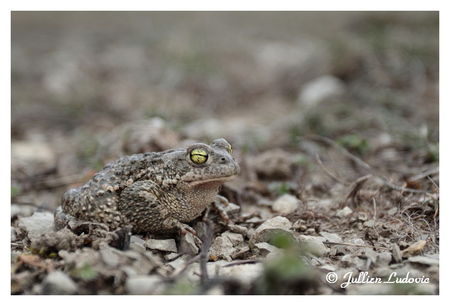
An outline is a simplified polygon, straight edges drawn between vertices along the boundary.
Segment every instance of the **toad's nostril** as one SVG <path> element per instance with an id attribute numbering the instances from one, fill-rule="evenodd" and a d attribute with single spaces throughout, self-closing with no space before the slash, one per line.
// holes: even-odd
<path id="1" fill-rule="evenodd" d="M 220 161 L 221 163 L 225 163 L 226 162 L 226 158 L 225 157 L 221 157 Z"/>

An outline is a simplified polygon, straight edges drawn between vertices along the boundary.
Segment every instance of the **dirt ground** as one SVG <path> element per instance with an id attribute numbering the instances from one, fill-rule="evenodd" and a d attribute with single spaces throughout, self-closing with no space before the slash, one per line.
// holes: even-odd
<path id="1" fill-rule="evenodd" d="M 407 12 L 388 13 L 328 12 L 172 12 L 107 13 L 17 12 L 12 14 L 11 294 L 439 294 L 439 63 L 439 13 Z M 213 212 L 207 221 L 197 219 L 190 224 L 198 231 L 202 244 L 195 244 L 190 237 L 133 234 L 125 248 L 116 232 L 103 233 L 91 228 L 77 232 L 53 230 L 53 214 L 64 192 L 87 181 L 106 164 L 124 155 L 182 147 L 193 142 L 206 142 L 222 137 L 228 140 L 241 167 L 240 176 L 223 186 L 220 193 L 232 203 L 227 207 L 229 216 L 243 231 L 233 231 Z"/>

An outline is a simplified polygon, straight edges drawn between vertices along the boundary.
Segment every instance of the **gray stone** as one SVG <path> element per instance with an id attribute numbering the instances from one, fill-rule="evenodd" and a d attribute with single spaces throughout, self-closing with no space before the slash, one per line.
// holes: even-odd
<path id="1" fill-rule="evenodd" d="M 259 217 L 255 216 L 251 218 L 246 220 L 245 223 L 262 223 L 262 219 Z"/>
<path id="2" fill-rule="evenodd" d="M 359 221 L 363 221 L 364 222 L 368 220 L 368 218 L 367 213 L 363 212 L 360 212 L 357 217 L 357 218 Z"/>
<path id="3" fill-rule="evenodd" d="M 181 255 L 177 253 L 169 253 L 165 255 L 164 254 L 164 259 L 167 261 L 171 261 L 179 257 Z"/>
<path id="4" fill-rule="evenodd" d="M 336 271 L 336 267 L 331 265 L 324 265 L 320 266 L 320 269 L 327 271 L 332 272 Z"/>
<path id="5" fill-rule="evenodd" d="M 320 231 L 320 235 L 326 239 L 327 241 L 335 243 L 340 243 L 342 242 L 342 238 L 338 235 L 334 233 L 331 233 L 322 231 L 321 233 Z"/>
<path id="6" fill-rule="evenodd" d="M 227 231 L 223 233 L 222 232 L 221 236 L 226 239 L 227 239 L 231 242 L 233 246 L 236 246 L 244 242 L 244 239 L 242 234 L 234 233 Z"/>
<path id="7" fill-rule="evenodd" d="M 292 226 L 291 222 L 285 217 L 277 216 L 266 221 L 257 228 L 254 233 L 253 237 L 256 242 L 261 242 L 270 240 L 274 235 L 285 233 L 292 234 L 290 230 Z"/>
<path id="8" fill-rule="evenodd" d="M 137 260 L 141 259 L 142 256 L 140 251 L 132 250 L 134 249 L 129 249 L 124 252 L 124 255 L 131 259 L 136 260 Z M 147 253 L 145 251 L 141 253 Z"/>
<path id="9" fill-rule="evenodd" d="M 250 251 L 250 247 L 247 245 L 243 244 L 237 247 L 236 246 L 236 250 L 231 256 L 233 259 L 238 258 L 242 256 L 244 256 L 244 254 Z"/>
<path id="10" fill-rule="evenodd" d="M 174 239 L 165 239 L 161 240 L 157 239 L 149 239 L 145 242 L 145 246 L 150 249 L 163 251 L 172 252 L 177 252 L 177 248 L 176 243 Z"/>
<path id="11" fill-rule="evenodd" d="M 392 254 L 393 258 L 396 263 L 398 263 L 402 262 L 402 253 L 398 245 L 396 244 L 393 245 Z"/>
<path id="12" fill-rule="evenodd" d="M 345 267 L 355 267 L 359 270 L 368 270 L 367 261 L 359 257 L 352 254 L 347 254 L 343 256 L 342 256 L 340 261 L 344 264 Z"/>
<path id="13" fill-rule="evenodd" d="M 368 247 L 369 248 L 364 248 L 364 254 L 369 260 L 370 258 L 371 263 L 375 263 L 377 262 L 378 254 L 373 249 Z"/>
<path id="14" fill-rule="evenodd" d="M 293 224 L 293 229 L 295 229 L 295 230 L 303 232 L 307 230 L 307 226 L 305 225 L 305 221 L 301 219 L 296 220 Z"/>
<path id="15" fill-rule="evenodd" d="M 163 284 L 160 277 L 155 275 L 135 275 L 137 276 L 132 276 L 128 278 L 125 284 L 125 287 L 128 294 L 137 295 L 155 294 L 160 293 L 163 286 Z"/>
<path id="16" fill-rule="evenodd" d="M 145 242 L 146 241 L 135 235 L 132 235 L 130 238 L 130 249 L 140 252 L 144 252 L 146 249 Z"/>
<path id="17" fill-rule="evenodd" d="M 220 259 L 224 259 L 228 261 L 232 260 L 231 256 L 235 251 L 235 249 L 231 241 L 221 236 L 220 236 L 216 238 L 215 238 L 214 242 L 213 242 L 209 251 L 209 257 L 214 259 L 215 260 Z"/>
<path id="18" fill-rule="evenodd" d="M 225 277 L 232 278 L 237 280 L 244 284 L 249 284 L 259 277 L 263 270 L 263 263 L 257 263 L 253 264 L 247 264 L 237 265 L 226 267 L 220 267 L 220 276 Z"/>
<path id="19" fill-rule="evenodd" d="M 386 284 L 382 283 L 378 284 L 366 283 L 362 283 L 364 284 L 350 284 L 346 289 L 347 294 L 350 295 L 382 295 L 393 294 L 393 286 L 390 284 Z"/>
<path id="20" fill-rule="evenodd" d="M 319 268 L 326 271 L 332 272 L 336 271 L 336 267 L 331 265 L 322 265 L 324 266 L 320 266 Z"/>
<path id="21" fill-rule="evenodd" d="M 304 257 L 304 259 L 305 261 L 310 263 L 313 266 L 318 267 L 324 265 L 325 263 L 322 259 L 318 257 L 314 257 L 308 258 L 309 257 Z"/>
<path id="22" fill-rule="evenodd" d="M 299 200 L 295 197 L 289 194 L 284 194 L 274 201 L 272 207 L 274 211 L 285 215 L 289 214 L 295 211 L 299 206 Z"/>
<path id="23" fill-rule="evenodd" d="M 33 239 L 39 238 L 43 234 L 48 233 L 54 231 L 54 218 L 52 213 L 48 212 L 35 212 L 32 216 L 28 217 L 24 217 L 19 219 L 19 226 L 23 228 L 28 232 L 28 238 Z"/>
<path id="24" fill-rule="evenodd" d="M 281 249 L 274 246 L 266 242 L 258 242 L 260 243 L 256 243 L 255 246 L 259 251 L 262 256 L 267 257 L 277 256 L 281 254 Z"/>
<path id="25" fill-rule="evenodd" d="M 389 209 L 387 212 L 388 215 L 392 216 L 396 214 L 398 210 L 396 207 L 392 207 L 394 208 Z"/>
<path id="26" fill-rule="evenodd" d="M 69 276 L 64 273 L 60 271 L 54 271 L 49 273 L 46 277 L 43 282 L 43 292 L 46 294 L 73 294 L 77 292 L 77 286 L 73 280 Z"/>
<path id="27" fill-rule="evenodd" d="M 238 247 L 243 243 L 244 239 L 241 234 L 233 233 L 227 231 L 223 233 L 218 237 L 214 240 L 209 251 L 209 256 L 214 258 L 215 260 L 220 259 L 224 259 L 231 262 L 233 256 L 235 256 L 238 252 L 245 251 Z"/>
<path id="28" fill-rule="evenodd" d="M 113 249 L 108 247 L 108 248 L 101 249 L 100 252 L 103 262 L 110 267 L 117 267 L 119 264 L 120 260 L 119 256 L 115 253 Z"/>
<path id="29" fill-rule="evenodd" d="M 326 238 L 320 237 L 303 235 L 299 235 L 301 236 L 298 236 L 298 240 L 301 244 L 303 249 L 308 253 L 315 256 L 323 256 L 329 253 L 330 249 L 323 244 L 323 240 L 324 242 Z"/>
<path id="30" fill-rule="evenodd" d="M 255 170 L 258 175 L 269 178 L 289 178 L 293 173 L 294 160 L 294 156 L 290 153 L 286 151 L 279 148 L 274 148 L 276 149 L 268 150 L 254 157 L 251 161 L 252 166 Z M 276 189 L 278 184 L 273 184 Z M 270 203 L 271 206 L 274 203 Z"/>
<path id="31" fill-rule="evenodd" d="M 223 207 L 224 210 L 227 214 L 230 217 L 238 215 L 241 209 L 241 207 L 240 206 L 233 203 L 229 203 L 229 204 Z"/>
<path id="32" fill-rule="evenodd" d="M 358 238 L 354 238 L 350 240 L 351 245 L 352 244 L 361 245 L 366 245 L 365 241 L 362 239 Z"/>
<path id="33" fill-rule="evenodd" d="M 13 170 L 20 168 L 32 167 L 35 171 L 42 170 L 52 167 L 55 163 L 55 154 L 51 147 L 46 142 L 38 140 L 34 140 L 30 141 L 16 141 L 12 142 L 11 147 L 12 157 L 12 163 L 11 165 Z"/>
<path id="34" fill-rule="evenodd" d="M 11 242 L 13 242 L 17 239 L 16 230 L 15 228 L 11 227 Z"/>
<path id="35" fill-rule="evenodd" d="M 384 266 L 376 268 L 373 271 L 373 276 L 378 277 L 385 277 L 387 278 L 392 273 L 392 269 L 387 266 Z"/>
<path id="36" fill-rule="evenodd" d="M 224 290 L 221 286 L 217 285 L 218 286 L 215 286 L 207 290 L 204 294 L 207 295 L 223 295 L 225 294 Z"/>
<path id="37" fill-rule="evenodd" d="M 377 264 L 382 265 L 389 265 L 392 260 L 392 254 L 390 252 L 386 251 L 379 253 L 377 257 Z"/>
<path id="38" fill-rule="evenodd" d="M 312 235 L 316 233 L 316 232 L 315 228 L 314 228 L 310 227 L 312 228 L 308 228 L 305 230 L 305 234 L 308 235 Z"/>
<path id="39" fill-rule="evenodd" d="M 173 273 L 175 276 L 179 272 L 185 267 L 187 262 L 190 258 L 192 256 L 186 255 L 184 255 L 166 264 L 169 266 L 174 270 Z"/>
<path id="40" fill-rule="evenodd" d="M 330 209 L 331 207 L 335 202 L 334 200 L 330 199 L 322 199 L 320 200 L 307 202 L 307 206 L 312 209 L 322 208 L 325 209 Z"/>
<path id="41" fill-rule="evenodd" d="M 353 213 L 352 209 L 346 206 L 342 209 L 337 211 L 336 214 L 337 217 L 342 218 L 346 217 Z"/>
<path id="42" fill-rule="evenodd" d="M 347 254 L 345 255 L 340 258 L 340 262 L 344 264 L 344 266 L 349 267 L 347 266 L 351 266 L 354 261 L 354 259 L 357 257 L 352 254 Z"/>
<path id="43" fill-rule="evenodd" d="M 189 232 L 184 235 L 182 235 L 180 242 L 180 253 L 186 254 L 195 255 L 199 253 L 199 248 L 195 242 L 196 238 L 192 233 Z"/>
<path id="44" fill-rule="evenodd" d="M 316 106 L 324 101 L 329 99 L 338 97 L 342 95 L 345 91 L 345 87 L 342 81 L 333 76 L 327 75 L 315 79 L 303 85 L 301 92 L 298 98 L 298 103 L 303 106 L 312 107 Z"/>
<path id="45" fill-rule="evenodd" d="M 138 275 L 138 273 L 136 269 L 130 266 L 124 266 L 120 268 L 122 269 L 121 270 L 129 277 L 133 276 Z"/>
<path id="46" fill-rule="evenodd" d="M 429 295 L 433 295 L 437 294 L 438 285 L 431 283 L 419 283 L 421 284 L 417 284 L 417 286 L 414 290 L 416 294 Z"/>
<path id="47" fill-rule="evenodd" d="M 426 256 L 412 256 L 414 257 L 409 257 L 407 261 L 413 263 L 418 263 L 420 264 L 432 266 L 433 265 L 439 265 L 439 259 Z"/>
<path id="48" fill-rule="evenodd" d="M 415 286 L 405 287 L 409 291 L 407 292 L 404 291 L 403 287 L 399 286 L 396 284 L 380 283 L 382 284 L 372 283 L 367 283 L 363 284 L 354 284 L 350 285 L 346 288 L 347 294 L 352 295 L 397 295 L 409 293 L 410 294 L 423 294 L 427 295 L 436 294 L 437 289 L 436 285 L 430 283 L 428 284 L 424 283 L 420 284 L 415 284 Z"/>
<path id="49" fill-rule="evenodd" d="M 145 240 L 136 235 L 132 235 L 130 238 L 130 244 L 134 243 L 139 244 L 144 246 L 145 244 Z"/>
<path id="50" fill-rule="evenodd" d="M 13 204 L 11 206 L 11 217 L 28 217 L 32 215 L 36 210 L 36 207 L 27 205 L 23 205 Z"/>
<path id="51" fill-rule="evenodd" d="M 219 261 L 209 262 L 207 263 L 207 267 L 208 275 L 211 277 L 216 277 L 220 276 L 221 271 L 222 267 L 223 267 L 230 263 L 224 260 L 217 260 Z"/>
<path id="52" fill-rule="evenodd" d="M 375 222 L 372 218 L 371 220 L 366 221 L 362 224 L 366 227 L 373 227 L 375 226 Z"/>

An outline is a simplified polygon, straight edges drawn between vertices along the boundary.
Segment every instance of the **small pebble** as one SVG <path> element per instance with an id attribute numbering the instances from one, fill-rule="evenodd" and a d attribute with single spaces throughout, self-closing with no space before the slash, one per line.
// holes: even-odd
<path id="1" fill-rule="evenodd" d="M 346 206 L 342 209 L 336 212 L 336 216 L 340 218 L 346 217 L 353 213 L 352 209 Z"/>
<path id="2" fill-rule="evenodd" d="M 162 240 L 154 239 L 148 239 L 145 243 L 146 248 L 157 250 L 171 252 L 177 252 L 177 248 L 176 243 L 174 239 L 166 239 Z"/>
<path id="3" fill-rule="evenodd" d="M 274 211 L 282 214 L 285 215 L 289 214 L 295 211 L 299 206 L 299 200 L 295 197 L 289 194 L 285 194 L 280 197 L 273 203 L 272 207 Z"/>
<path id="4" fill-rule="evenodd" d="M 54 271 L 49 273 L 46 277 L 43 282 L 44 286 L 43 287 L 43 292 L 46 294 L 50 294 L 54 295 L 59 294 L 73 294 L 77 292 L 77 286 L 73 280 L 66 274 L 60 271 Z"/>

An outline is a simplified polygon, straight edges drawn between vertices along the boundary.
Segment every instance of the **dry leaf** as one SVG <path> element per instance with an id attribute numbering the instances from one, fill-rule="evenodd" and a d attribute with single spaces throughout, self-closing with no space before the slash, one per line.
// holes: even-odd
<path id="1" fill-rule="evenodd" d="M 414 243 L 404 250 L 402 252 L 402 257 L 405 257 L 419 253 L 421 251 L 422 251 L 426 244 L 426 242 L 425 240 L 421 240 L 419 241 Z"/>

